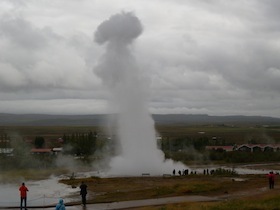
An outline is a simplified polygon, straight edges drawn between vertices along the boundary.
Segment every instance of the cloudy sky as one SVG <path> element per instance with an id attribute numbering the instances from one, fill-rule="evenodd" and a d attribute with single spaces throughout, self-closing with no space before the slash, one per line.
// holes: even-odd
<path id="1" fill-rule="evenodd" d="M 123 12 L 132 12 L 140 19 L 144 32 L 134 41 L 132 49 L 142 74 L 147 78 L 147 84 L 149 109 L 151 113 L 160 114 L 175 113 L 221 115 L 255 115 L 280 117 L 280 1 L 274 0 L 161 0 L 59 0 L 53 1 L 41 0 L 0 0 L 0 113 L 34 113 L 57 114 L 92 114 L 107 113 L 108 94 L 99 77 L 95 74 L 94 69 L 104 51 L 104 47 L 94 42 L 94 34 L 98 26 L 113 15 Z"/>

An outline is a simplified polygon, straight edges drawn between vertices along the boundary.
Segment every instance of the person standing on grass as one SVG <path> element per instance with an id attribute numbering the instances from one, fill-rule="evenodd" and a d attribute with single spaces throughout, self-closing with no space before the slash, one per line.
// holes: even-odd
<path id="1" fill-rule="evenodd" d="M 87 186 L 83 181 L 80 186 L 80 194 L 82 198 L 82 203 L 85 207 L 86 205 L 86 200 L 87 190 Z"/>
<path id="2" fill-rule="evenodd" d="M 22 183 L 22 184 L 19 189 L 20 193 L 20 209 L 22 210 L 23 206 L 23 202 L 24 204 L 24 206 L 25 210 L 27 210 L 27 204 L 26 206 L 27 202 L 27 191 L 29 191 L 27 187 L 26 188 L 25 183 Z"/>
<path id="3" fill-rule="evenodd" d="M 269 187 L 270 189 L 274 189 L 275 177 L 275 175 L 272 170 L 267 176 L 268 176 L 269 183 Z"/>
<path id="4" fill-rule="evenodd" d="M 63 199 L 61 198 L 60 197 L 58 204 L 56 206 L 55 210 L 66 210 Z"/>

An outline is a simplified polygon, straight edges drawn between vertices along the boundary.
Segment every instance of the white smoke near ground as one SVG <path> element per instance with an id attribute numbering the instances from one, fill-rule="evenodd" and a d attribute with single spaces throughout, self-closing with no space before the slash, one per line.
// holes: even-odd
<path id="1" fill-rule="evenodd" d="M 94 39 L 99 45 L 106 44 L 106 50 L 95 70 L 96 74 L 101 78 L 104 84 L 111 94 L 111 99 L 109 103 L 110 111 L 117 113 L 117 134 L 120 145 L 116 146 L 120 149 L 117 156 L 111 159 L 109 173 L 112 175 L 137 175 L 145 173 L 156 175 L 166 173 L 170 174 L 173 169 L 182 169 L 187 167 L 182 164 L 176 164 L 170 160 L 165 160 L 163 152 L 157 148 L 156 135 L 154 127 L 154 122 L 148 110 L 147 93 L 148 93 L 147 84 L 142 74 L 132 53 L 132 45 L 134 40 L 142 33 L 143 29 L 140 21 L 132 12 L 122 12 L 122 13 L 114 15 L 99 25 L 95 34 Z"/>

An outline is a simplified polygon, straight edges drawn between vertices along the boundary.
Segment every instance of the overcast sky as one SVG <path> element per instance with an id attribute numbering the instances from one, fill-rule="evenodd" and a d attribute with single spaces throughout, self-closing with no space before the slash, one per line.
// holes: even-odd
<path id="1" fill-rule="evenodd" d="M 99 77 L 95 74 L 94 69 L 105 49 L 94 41 L 94 34 L 98 26 L 113 15 L 123 12 L 132 12 L 141 22 L 144 32 L 134 41 L 132 50 L 141 71 L 147 80 L 149 111 L 155 114 L 168 114 L 172 113 L 222 115 L 255 115 L 280 117 L 280 1 L 274 0 L 114 0 L 0 0 L 0 113 L 33 113 L 56 114 L 98 114 L 107 112 L 108 94 Z"/>

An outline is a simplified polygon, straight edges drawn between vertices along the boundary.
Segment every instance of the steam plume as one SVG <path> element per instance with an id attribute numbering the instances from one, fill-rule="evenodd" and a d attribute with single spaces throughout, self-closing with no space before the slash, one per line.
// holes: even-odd
<path id="1" fill-rule="evenodd" d="M 133 56 L 131 46 L 134 40 L 142 33 L 143 29 L 139 19 L 132 13 L 123 12 L 112 16 L 110 18 L 99 25 L 95 34 L 94 39 L 99 45 L 106 44 L 106 50 L 98 65 L 95 69 L 97 75 L 102 79 L 103 83 L 108 89 L 112 97 L 110 103 L 111 107 L 118 113 L 118 137 L 120 141 L 120 151 L 119 156 L 113 158 L 110 164 L 111 168 L 110 172 L 114 175 L 138 175 L 142 173 L 158 174 L 165 173 L 170 173 L 175 167 L 172 161 L 164 161 L 164 155 L 157 147 L 155 130 L 154 129 L 154 123 L 148 111 L 147 98 L 147 83 L 141 73 Z M 178 169 L 183 169 L 184 165 L 180 165 Z"/>

